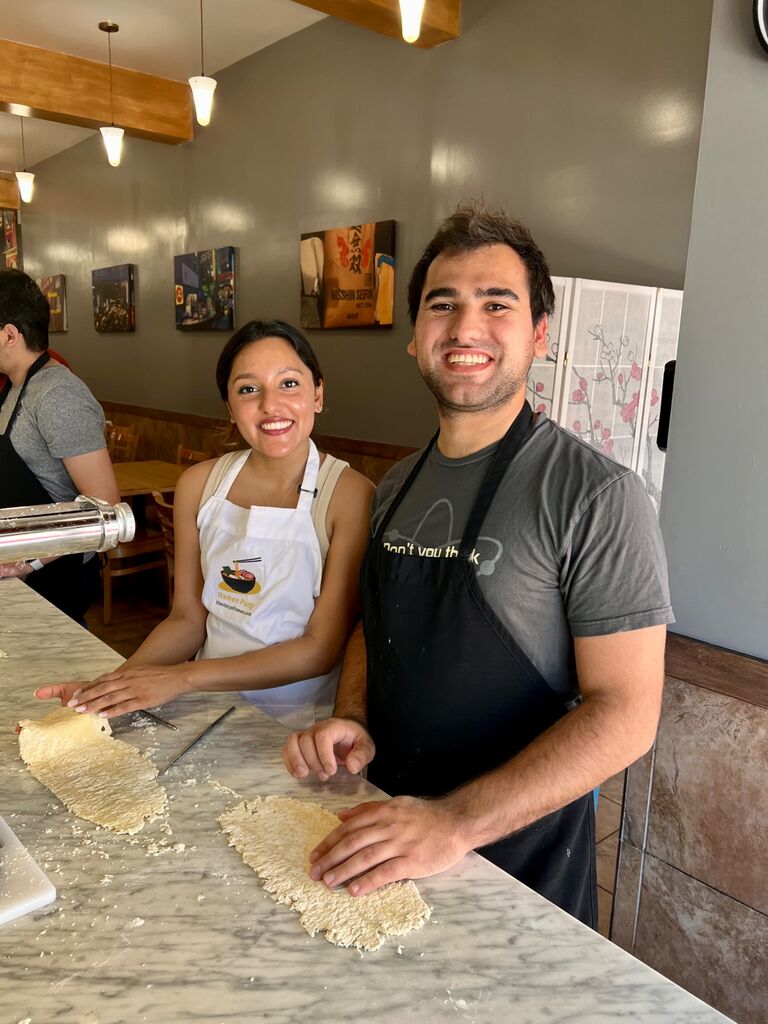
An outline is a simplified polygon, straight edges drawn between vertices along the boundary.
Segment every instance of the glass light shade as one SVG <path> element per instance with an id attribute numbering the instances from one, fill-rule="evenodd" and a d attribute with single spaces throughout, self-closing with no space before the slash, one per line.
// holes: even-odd
<path id="1" fill-rule="evenodd" d="M 17 171 L 15 173 L 18 183 L 20 197 L 22 201 L 28 203 L 32 201 L 34 186 L 34 173 L 26 171 Z"/>
<path id="2" fill-rule="evenodd" d="M 210 122 L 214 92 L 217 85 L 216 79 L 205 76 L 193 76 L 188 80 L 192 91 L 197 121 L 202 126 L 207 126 Z"/>
<path id="3" fill-rule="evenodd" d="M 120 165 L 124 129 L 113 126 L 100 127 L 100 129 L 110 165 L 116 167 Z"/>
<path id="4" fill-rule="evenodd" d="M 402 35 L 405 41 L 409 43 L 414 43 L 419 38 L 421 25 L 422 16 L 425 4 L 425 0 L 399 0 L 400 5 L 401 19 Z"/>

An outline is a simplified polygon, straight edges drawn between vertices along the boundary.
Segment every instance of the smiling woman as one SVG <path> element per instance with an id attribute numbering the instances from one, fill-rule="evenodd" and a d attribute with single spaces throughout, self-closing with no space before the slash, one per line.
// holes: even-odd
<path id="1" fill-rule="evenodd" d="M 122 668 L 90 683 L 70 682 L 38 689 L 39 698 L 57 697 L 74 708 L 109 717 L 161 704 L 188 690 L 213 691 L 236 690 L 286 724 L 302 729 L 332 712 L 341 653 L 358 613 L 358 576 L 367 538 L 372 484 L 345 463 L 318 452 L 310 437 L 316 413 L 322 410 L 324 384 L 317 358 L 303 334 L 283 321 L 251 321 L 233 335 L 220 356 L 216 374 L 218 389 L 247 448 L 189 468 L 178 481 L 174 514 L 176 547 L 173 609 Z"/>

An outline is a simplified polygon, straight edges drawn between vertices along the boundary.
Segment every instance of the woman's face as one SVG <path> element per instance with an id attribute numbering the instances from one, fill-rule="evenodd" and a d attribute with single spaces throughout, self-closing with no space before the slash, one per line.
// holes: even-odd
<path id="1" fill-rule="evenodd" d="M 284 457 L 305 443 L 313 429 L 315 414 L 322 410 L 323 385 L 315 386 L 311 372 L 288 342 L 279 337 L 266 337 L 250 344 L 240 351 L 234 361 L 228 384 L 228 406 L 233 420 L 243 437 L 253 449 L 271 457 Z"/>

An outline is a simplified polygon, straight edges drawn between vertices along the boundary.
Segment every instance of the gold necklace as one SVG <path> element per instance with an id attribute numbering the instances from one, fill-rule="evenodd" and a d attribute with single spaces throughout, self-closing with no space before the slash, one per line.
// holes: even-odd
<path id="1" fill-rule="evenodd" d="M 298 492 L 303 475 L 303 471 L 302 474 L 291 482 L 288 489 L 285 493 L 276 507 L 280 508 L 285 507 L 286 498 L 290 495 L 294 488 L 296 488 Z"/>

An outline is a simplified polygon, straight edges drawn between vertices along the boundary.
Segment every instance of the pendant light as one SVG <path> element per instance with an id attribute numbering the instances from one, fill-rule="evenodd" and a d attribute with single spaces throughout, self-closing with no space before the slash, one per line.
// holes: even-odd
<path id="1" fill-rule="evenodd" d="M 21 137 L 22 151 L 22 165 L 24 170 L 14 172 L 18 182 L 19 193 L 21 200 L 26 203 L 31 202 L 33 195 L 35 174 L 26 170 L 26 162 L 24 132 L 24 118 L 20 116 Z"/>
<path id="2" fill-rule="evenodd" d="M 420 33 L 422 16 L 425 4 L 425 0 L 399 0 L 401 16 L 402 35 L 405 41 L 412 44 L 418 40 Z"/>
<path id="3" fill-rule="evenodd" d="M 200 0 L 200 38 L 201 60 L 201 75 L 188 78 L 192 93 L 198 125 L 207 126 L 210 122 L 214 92 L 217 85 L 216 79 L 205 76 L 204 63 L 203 4 L 203 0 Z"/>
<path id="4" fill-rule="evenodd" d="M 111 125 L 102 127 L 100 129 L 110 165 L 116 167 L 120 165 L 124 129 L 114 126 L 114 108 L 111 45 L 111 34 L 119 31 L 119 27 L 116 23 L 106 21 L 98 23 L 99 29 L 107 34 L 108 42 L 109 69 Z"/>

